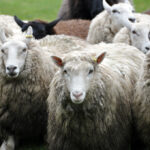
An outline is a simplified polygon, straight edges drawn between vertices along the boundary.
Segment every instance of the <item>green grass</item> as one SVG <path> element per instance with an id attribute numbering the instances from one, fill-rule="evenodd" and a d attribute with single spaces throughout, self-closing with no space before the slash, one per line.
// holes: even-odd
<path id="1" fill-rule="evenodd" d="M 28 20 L 40 18 L 41 19 L 48 20 L 52 20 L 56 18 L 57 16 L 58 11 L 61 4 L 61 0 L 0 0 L 0 14 L 3 14 L 16 15 L 22 19 L 30 19 Z"/>
<path id="2" fill-rule="evenodd" d="M 150 9 L 150 0 L 134 0 L 136 11 L 141 12 L 145 11 L 146 10 Z"/>
<path id="3" fill-rule="evenodd" d="M 26 19 L 30 20 L 39 18 L 42 19 L 49 21 L 54 20 L 57 16 L 58 11 L 60 7 L 62 1 L 60 0 L 0 0 L 0 14 L 3 14 L 16 15 L 22 19 Z M 150 0 L 134 0 L 136 9 L 139 13 L 140 12 L 144 11 L 150 8 Z"/>
<path id="4" fill-rule="evenodd" d="M 54 20 L 57 16 L 57 14 L 61 4 L 61 0 L 0 0 L 0 14 L 3 14 L 16 15 L 22 19 L 26 19 L 30 20 L 39 18 L 42 19 L 49 21 Z M 150 9 L 150 0 L 134 0 L 136 11 L 141 12 L 146 11 L 144 10 Z M 26 146 L 20 149 L 21 150 L 43 150 L 47 149 L 43 146 Z"/>

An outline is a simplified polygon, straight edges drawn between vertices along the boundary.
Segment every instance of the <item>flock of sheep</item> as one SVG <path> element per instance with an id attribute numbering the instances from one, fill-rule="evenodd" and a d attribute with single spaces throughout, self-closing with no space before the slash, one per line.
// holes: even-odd
<path id="1" fill-rule="evenodd" d="M 146 150 L 150 150 L 150 51 L 150 15 L 142 13 L 135 13 L 132 1 L 124 0 L 117 1 L 115 0 L 86 0 L 86 5 L 80 4 L 83 0 L 64 0 L 57 19 L 49 23 L 41 20 L 28 21 L 19 19 L 17 16 L 0 15 L 0 116 L 0 150 L 12 150 L 17 149 L 20 145 L 25 143 L 46 142 L 48 150 Z"/>

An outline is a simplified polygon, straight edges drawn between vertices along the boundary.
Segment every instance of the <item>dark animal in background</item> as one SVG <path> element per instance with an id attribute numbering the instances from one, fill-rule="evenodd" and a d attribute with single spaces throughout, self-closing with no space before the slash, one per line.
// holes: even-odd
<path id="1" fill-rule="evenodd" d="M 14 18 L 17 24 L 21 27 L 23 32 L 30 26 L 32 26 L 33 30 L 33 35 L 36 39 L 40 39 L 46 36 L 47 35 L 51 35 L 58 34 L 56 35 L 63 34 L 73 36 L 80 37 L 78 38 L 86 39 L 88 33 L 90 22 L 89 20 L 80 20 L 82 19 L 74 20 L 76 19 L 72 20 L 61 21 L 58 19 L 53 21 L 49 23 L 41 20 L 38 20 L 30 21 L 27 23 L 24 22 L 17 17 L 15 16 Z"/>
<path id="2" fill-rule="evenodd" d="M 75 19 L 87 19 L 91 20 L 93 18 L 98 14 L 104 10 L 102 2 L 102 0 L 63 0 L 63 2 L 59 12 L 58 17 L 64 19 L 62 20 Z M 125 0 L 107 0 L 107 2 L 111 5 L 115 4 L 119 2 L 123 2 Z M 129 0 L 131 1 L 133 0 Z"/>
<path id="3" fill-rule="evenodd" d="M 33 29 L 33 35 L 36 39 L 40 39 L 44 37 L 49 33 L 51 34 L 55 34 L 53 28 L 60 20 L 61 19 L 58 19 L 50 23 L 40 20 L 28 21 L 30 22 L 26 23 L 21 20 L 16 16 L 14 16 L 14 19 L 18 25 L 22 28 L 22 32 L 26 31 L 30 25 Z"/>
<path id="4" fill-rule="evenodd" d="M 57 15 L 65 20 L 70 19 L 79 19 L 77 18 L 84 19 L 90 19 L 90 20 L 95 17 L 95 15 L 102 11 L 103 11 L 102 1 L 98 0 L 92 0 L 94 1 L 90 0 L 64 0 L 61 9 L 60 7 L 59 15 Z"/>

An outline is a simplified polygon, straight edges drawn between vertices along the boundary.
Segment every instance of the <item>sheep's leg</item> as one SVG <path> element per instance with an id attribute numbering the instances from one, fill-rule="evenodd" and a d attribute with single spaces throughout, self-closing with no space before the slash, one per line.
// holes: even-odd
<path id="1" fill-rule="evenodd" d="M 0 149 L 1 150 L 14 150 L 15 146 L 15 142 L 13 136 L 9 136 L 7 140 L 8 141 L 4 141 L 1 146 Z"/>

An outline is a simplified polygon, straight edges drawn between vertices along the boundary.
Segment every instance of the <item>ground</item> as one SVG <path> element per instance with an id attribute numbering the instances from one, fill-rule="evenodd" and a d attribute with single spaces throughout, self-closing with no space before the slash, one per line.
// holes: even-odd
<path id="1" fill-rule="evenodd" d="M 58 12 L 59 9 L 62 2 L 61 0 L 0 0 L 0 14 L 2 14 L 17 15 L 19 18 L 29 20 L 37 19 L 37 18 L 49 21 L 56 19 Z M 137 12 L 142 12 L 147 10 L 150 9 L 150 0 L 134 0 L 135 6 Z M 46 148 L 45 147 L 41 145 L 42 146 L 27 146 L 20 149 L 21 150 L 46 150 Z"/>

